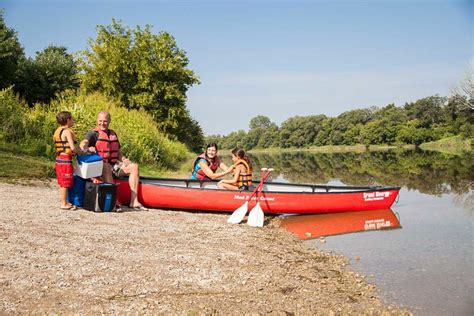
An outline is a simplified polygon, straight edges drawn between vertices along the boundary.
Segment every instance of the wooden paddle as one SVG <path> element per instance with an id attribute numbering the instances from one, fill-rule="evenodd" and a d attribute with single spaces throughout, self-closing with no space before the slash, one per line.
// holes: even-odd
<path id="1" fill-rule="evenodd" d="M 229 223 L 237 224 L 241 222 L 244 218 L 248 210 L 248 200 L 252 200 L 251 199 L 258 191 L 261 186 L 263 186 L 263 183 L 267 177 L 262 175 L 269 169 L 265 168 L 262 168 L 261 171 L 261 178 L 260 182 L 255 189 L 252 194 L 246 202 L 241 206 L 233 212 L 227 221 Z"/>
<path id="2" fill-rule="evenodd" d="M 260 184 L 257 188 L 257 202 L 253 209 L 251 210 L 249 214 L 247 223 L 249 226 L 258 227 L 263 227 L 264 221 L 264 213 L 260 206 L 260 203 L 258 199 L 263 187 L 263 182 L 262 180 Z M 263 179 L 267 179 L 270 174 L 273 170 L 273 168 L 269 168 L 266 172 L 262 178 Z"/>

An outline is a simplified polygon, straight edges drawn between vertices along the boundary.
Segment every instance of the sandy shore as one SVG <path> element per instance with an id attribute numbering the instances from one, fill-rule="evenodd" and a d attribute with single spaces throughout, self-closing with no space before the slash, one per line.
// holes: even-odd
<path id="1" fill-rule="evenodd" d="M 278 220 L 273 220 L 263 228 L 253 228 L 246 225 L 232 225 L 225 223 L 228 215 L 156 210 L 118 213 L 95 213 L 83 210 L 71 211 L 59 210 L 58 188 L 52 182 L 26 186 L 0 183 L 0 314 L 20 313 L 25 314 L 117 313 L 230 314 L 295 314 L 299 315 L 320 314 L 411 314 L 395 306 L 385 306 L 376 296 L 376 289 L 362 277 L 348 269 L 345 258 L 310 249 L 292 235 L 278 227 Z"/>

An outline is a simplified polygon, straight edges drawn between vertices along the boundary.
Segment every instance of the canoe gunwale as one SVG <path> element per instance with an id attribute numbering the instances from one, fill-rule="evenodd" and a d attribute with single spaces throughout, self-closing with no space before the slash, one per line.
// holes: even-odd
<path id="1" fill-rule="evenodd" d="M 402 187 L 394 186 L 352 186 L 307 184 L 276 182 L 264 182 L 264 184 L 285 187 L 285 186 L 292 187 L 311 188 L 312 192 L 282 191 L 262 190 L 263 193 L 286 194 L 340 194 L 355 193 L 380 191 L 395 190 L 399 191 Z M 216 183 L 220 180 L 198 180 L 177 178 L 140 177 L 140 181 L 142 185 L 151 185 L 172 188 L 190 190 L 202 190 L 216 192 L 229 192 L 250 193 L 254 190 L 238 190 L 232 191 L 224 189 L 202 187 L 206 183 Z M 186 186 L 179 186 L 162 183 L 147 183 L 152 181 L 175 182 L 182 182 L 186 184 Z M 189 187 L 189 183 L 199 183 L 199 187 Z M 315 191 L 318 189 L 322 189 L 325 191 Z M 122 177 L 121 180 L 127 179 L 127 177 Z M 260 182 L 255 179 L 255 183 Z"/>

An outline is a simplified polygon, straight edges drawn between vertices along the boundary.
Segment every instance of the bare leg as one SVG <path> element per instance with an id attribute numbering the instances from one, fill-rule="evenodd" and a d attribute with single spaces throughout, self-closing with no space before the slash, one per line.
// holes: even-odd
<path id="1" fill-rule="evenodd" d="M 221 180 L 220 183 L 219 181 L 217 185 L 218 187 L 218 188 L 230 190 L 238 190 L 238 187 L 234 185 L 227 183 L 223 183 Z"/>
<path id="2" fill-rule="evenodd" d="M 65 208 L 69 206 L 71 205 L 67 202 L 67 193 L 68 189 L 66 188 L 60 187 L 60 198 L 61 208 Z"/>
<path id="3" fill-rule="evenodd" d="M 104 183 L 105 182 L 109 183 L 113 183 L 112 168 L 111 164 L 107 163 L 104 163 L 103 168 L 102 175 Z"/>
<path id="4" fill-rule="evenodd" d="M 133 163 L 126 166 L 121 169 L 124 173 L 129 174 L 129 183 L 131 191 L 131 194 L 130 207 L 136 207 L 143 206 L 139 203 L 137 194 L 138 193 L 139 175 L 139 168 L 137 164 Z"/>

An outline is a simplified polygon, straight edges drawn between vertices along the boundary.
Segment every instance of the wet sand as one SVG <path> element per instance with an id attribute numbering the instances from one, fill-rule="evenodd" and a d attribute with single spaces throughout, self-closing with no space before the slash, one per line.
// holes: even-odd
<path id="1" fill-rule="evenodd" d="M 233 225 L 225 223 L 229 214 L 200 213 L 158 210 L 124 212 L 120 213 L 95 213 L 84 210 L 66 211 L 59 209 L 59 195 L 55 182 L 41 183 L 28 186 L 0 183 L 0 314 L 20 313 L 25 314 L 117 313 L 230 314 L 276 314 L 280 315 L 341 314 L 411 314 L 407 310 L 383 304 L 377 297 L 375 286 L 367 283 L 364 277 L 350 270 L 344 257 L 323 252 L 306 246 L 294 236 L 280 228 L 277 219 L 271 219 L 264 228 L 252 228 L 245 224 Z"/>

